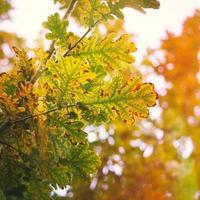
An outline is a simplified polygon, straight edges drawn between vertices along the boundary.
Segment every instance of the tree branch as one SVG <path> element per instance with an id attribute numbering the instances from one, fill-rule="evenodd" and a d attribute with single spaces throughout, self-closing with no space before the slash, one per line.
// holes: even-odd
<path id="1" fill-rule="evenodd" d="M 13 121 L 9 122 L 12 124 L 13 124 L 24 121 L 28 119 L 34 118 L 40 116 L 49 114 L 49 113 L 57 111 L 63 108 L 67 108 L 76 106 L 76 104 L 69 104 L 71 105 L 56 107 L 41 113 L 33 115 L 30 115 L 26 117 Z"/>
<path id="2" fill-rule="evenodd" d="M 63 18 L 64 19 L 68 18 L 71 14 L 73 11 L 76 5 L 78 0 L 72 0 Z"/>
<path id="3" fill-rule="evenodd" d="M 92 29 L 92 27 L 88 28 L 88 29 L 84 34 L 72 47 L 67 50 L 69 51 L 65 51 L 67 52 L 63 54 L 63 57 L 66 57 L 69 53 L 71 51 L 81 42 Z"/>
<path id="4" fill-rule="evenodd" d="M 71 14 L 73 11 L 77 2 L 77 0 L 72 0 L 65 14 L 62 19 L 62 20 L 67 19 L 68 19 Z M 39 66 L 39 68 L 33 76 L 30 81 L 33 85 L 36 82 L 41 75 L 46 69 L 42 70 L 42 68 L 41 70 L 42 66 Z M 48 56 L 45 62 L 49 59 L 50 59 L 55 50 L 54 44 L 55 46 L 55 41 L 53 41 L 50 45 L 48 52 Z"/>
<path id="5" fill-rule="evenodd" d="M 13 124 L 24 121 L 28 119 L 34 118 L 42 115 L 46 115 L 52 112 L 59 110 L 59 108 L 57 107 L 46 111 L 45 112 L 33 115 L 30 115 L 26 117 L 22 118 L 18 120 L 12 121 L 11 123 Z"/>
<path id="6" fill-rule="evenodd" d="M 17 123 L 19 123 L 27 120 L 33 118 L 40 116 L 49 114 L 49 113 L 57 111 L 63 108 L 67 108 L 77 106 L 77 104 L 69 104 L 71 105 L 66 105 L 53 108 L 41 113 L 33 115 L 30 115 L 20 119 L 13 121 L 9 121 L 8 119 L 4 121 L 2 125 L 0 127 L 0 133 L 11 127 L 13 125 Z"/>
<path id="7" fill-rule="evenodd" d="M 67 50 L 69 51 L 67 51 L 63 54 L 63 58 L 64 57 L 68 56 L 69 52 L 73 50 L 87 35 L 92 29 L 92 28 L 98 24 L 100 20 L 96 21 L 93 25 L 91 25 L 88 29 L 83 35 L 72 47 Z"/>

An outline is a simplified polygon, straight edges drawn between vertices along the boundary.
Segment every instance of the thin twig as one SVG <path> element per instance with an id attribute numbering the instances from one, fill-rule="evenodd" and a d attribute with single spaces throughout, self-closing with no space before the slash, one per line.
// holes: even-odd
<path id="1" fill-rule="evenodd" d="M 82 41 L 93 28 L 95 26 L 99 23 L 100 20 L 97 20 L 94 24 L 89 27 L 88 29 L 83 35 L 72 47 L 68 49 L 68 51 L 63 54 L 63 58 L 64 57 L 68 56 L 69 52 L 70 52 Z"/>
<path id="2" fill-rule="evenodd" d="M 40 116 L 49 114 L 49 113 L 57 111 L 63 108 L 67 108 L 76 106 L 76 104 L 69 104 L 71 105 L 56 107 L 41 113 L 33 115 L 30 115 L 26 117 L 10 122 L 13 124 L 24 121 L 28 119 L 34 118 Z"/>
<path id="3" fill-rule="evenodd" d="M 62 21 L 63 21 L 69 18 L 69 17 L 73 11 L 77 2 L 77 0 L 72 0 L 65 14 L 62 19 Z M 49 54 L 47 58 L 47 60 L 50 59 L 55 49 L 55 47 L 54 49 L 55 41 L 53 41 L 50 46 L 49 50 Z"/>
<path id="4" fill-rule="evenodd" d="M 59 108 L 58 107 L 51 109 L 41 113 L 33 115 L 30 115 L 26 117 L 10 122 L 13 124 L 24 121 L 28 119 L 34 118 L 42 115 L 46 115 L 52 112 L 59 110 Z"/>
<path id="5" fill-rule="evenodd" d="M 33 115 L 30 115 L 20 119 L 13 121 L 6 120 L 0 128 L 0 133 L 2 132 L 11 126 L 17 123 L 28 120 L 29 119 L 34 118 L 40 116 L 49 114 L 49 113 L 57 111 L 63 108 L 67 108 L 76 106 L 78 104 L 71 104 L 69 105 L 61 106 L 53 108 L 41 113 Z"/>
<path id="6" fill-rule="evenodd" d="M 67 52 L 63 54 L 63 57 L 66 57 L 69 53 L 71 51 L 85 38 L 87 34 L 91 31 L 92 27 L 88 28 L 88 29 L 80 39 L 70 48 L 69 48 Z"/>
<path id="7" fill-rule="evenodd" d="M 72 13 L 74 9 L 76 4 L 77 4 L 77 0 L 72 0 L 68 8 L 68 9 L 65 14 L 63 18 L 64 19 L 68 19 L 71 14 Z"/>
<path id="8" fill-rule="evenodd" d="M 63 20 L 68 19 L 71 14 L 73 11 L 77 2 L 77 0 L 72 0 L 65 14 L 62 19 Z M 42 68 L 41 70 L 42 66 L 39 66 L 39 68 L 36 72 L 32 77 L 30 81 L 33 85 L 35 83 L 44 71 L 46 71 L 46 69 L 42 70 Z M 54 44 L 55 46 L 55 41 L 53 41 L 50 45 L 48 52 L 48 56 L 46 60 L 46 61 L 51 58 L 51 57 L 53 54 L 55 50 Z"/>

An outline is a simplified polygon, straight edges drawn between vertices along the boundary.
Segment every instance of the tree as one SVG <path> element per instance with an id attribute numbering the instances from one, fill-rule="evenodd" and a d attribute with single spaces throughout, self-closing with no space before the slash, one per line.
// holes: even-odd
<path id="1" fill-rule="evenodd" d="M 125 7 L 132 7 L 144 13 L 144 8 L 158 8 L 160 3 L 156 0 L 117 1 L 109 0 L 105 1 L 95 0 L 75 0 L 69 1 L 55 0 L 55 3 L 60 3 L 62 9 L 66 11 L 62 20 L 58 12 L 52 15 L 42 24 L 48 31 L 46 38 L 52 41 L 48 52 L 41 48 L 32 50 L 34 57 L 29 57 L 26 50 L 20 46 L 12 48 L 17 56 L 11 69 L 0 74 L 0 117 L 1 122 L 0 131 L 0 178 L 0 194 L 2 199 L 49 199 L 51 188 L 62 187 L 80 181 L 89 179 L 94 176 L 101 163 L 99 157 L 88 142 L 84 128 L 88 125 L 110 124 L 117 120 L 132 125 L 137 117 L 147 118 L 149 114 L 148 107 L 154 106 L 157 96 L 151 83 L 143 83 L 141 78 L 132 67 L 134 60 L 132 54 L 136 49 L 128 34 L 119 35 L 112 33 L 102 36 L 98 29 L 98 24 L 105 24 L 117 17 L 124 18 L 121 10 Z M 67 31 L 69 24 L 68 19 L 72 15 L 82 26 L 86 28 L 86 32 L 80 37 L 74 33 Z M 1 5 L 9 2 L 1 1 Z M 8 9 L 4 9 L 5 14 Z"/>

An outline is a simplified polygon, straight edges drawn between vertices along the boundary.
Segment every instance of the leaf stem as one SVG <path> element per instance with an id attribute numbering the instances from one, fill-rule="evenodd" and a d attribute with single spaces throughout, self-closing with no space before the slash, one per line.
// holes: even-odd
<path id="1" fill-rule="evenodd" d="M 30 115 L 20 119 L 13 121 L 5 120 L 3 124 L 0 127 L 0 133 L 9 128 L 14 124 L 27 120 L 33 118 L 40 116 L 50 114 L 48 113 L 54 112 L 63 108 L 67 108 L 77 106 L 77 104 L 71 104 L 69 105 L 61 106 L 53 108 L 41 113 L 33 115 Z"/>
<path id="2" fill-rule="evenodd" d="M 68 18 L 70 16 L 74 9 L 77 3 L 77 0 L 72 0 L 63 18 L 64 19 Z"/>
<path id="3" fill-rule="evenodd" d="M 72 0 L 65 14 L 62 19 L 63 20 L 68 19 L 70 15 L 73 11 L 77 2 L 77 0 Z M 39 66 L 39 68 L 33 76 L 30 81 L 33 85 L 35 83 L 44 71 L 46 71 L 46 69 L 42 70 L 42 66 Z M 49 59 L 50 59 L 55 50 L 54 44 L 55 46 L 55 41 L 53 41 L 50 45 L 48 52 L 48 54 L 47 58 L 45 62 Z"/>
<path id="4" fill-rule="evenodd" d="M 80 39 L 70 48 L 69 47 L 68 51 L 66 51 L 63 55 L 63 57 L 65 57 L 69 55 L 69 51 L 70 52 L 83 40 L 92 29 L 95 25 L 96 27 L 97 22 L 98 24 L 100 20 L 96 21 L 92 26 L 90 26 Z"/>
<path id="5" fill-rule="evenodd" d="M 69 51 L 66 51 L 63 55 L 63 57 L 66 57 L 69 53 L 71 51 L 82 41 L 91 30 L 92 28 L 91 27 L 89 28 L 88 29 L 84 34 L 72 47 L 67 50 Z"/>
<path id="6" fill-rule="evenodd" d="M 12 124 L 24 121 L 28 119 L 34 118 L 39 116 L 46 115 L 52 112 L 54 112 L 63 108 L 67 108 L 76 106 L 76 104 L 71 104 L 69 105 L 62 106 L 58 106 L 54 108 L 53 108 L 41 113 L 33 115 L 30 115 L 26 117 L 13 121 L 11 121 Z"/>

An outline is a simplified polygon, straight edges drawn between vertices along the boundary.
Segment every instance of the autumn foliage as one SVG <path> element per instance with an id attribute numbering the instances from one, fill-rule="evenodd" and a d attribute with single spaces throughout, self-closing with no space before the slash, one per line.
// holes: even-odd
<path id="1" fill-rule="evenodd" d="M 132 7 L 142 12 L 147 8 L 158 8 L 160 3 L 156 0 L 146 1 L 119 1 L 81 0 L 63 1 L 56 1 L 65 12 L 62 18 L 59 13 L 52 14 L 43 25 L 46 30 L 46 39 L 52 41 L 48 51 L 41 47 L 29 50 L 20 45 L 20 40 L 17 36 L 2 32 L 0 36 L 2 37 L 2 54 L 9 62 L 6 70 L 0 74 L 0 153 L 0 194 L 1 199 L 49 199 L 51 191 L 59 186 L 62 188 L 77 182 L 89 180 L 95 176 L 101 164 L 101 158 L 89 142 L 85 128 L 90 125 L 107 125 L 119 122 L 132 126 L 138 117 L 145 118 L 149 117 L 149 108 L 155 105 L 157 97 L 153 84 L 143 82 L 142 78 L 132 67 L 134 60 L 133 53 L 137 50 L 128 34 L 109 33 L 101 36 L 98 26 L 116 18 L 124 18 L 121 10 L 125 7 Z M 87 30 L 81 37 L 67 30 L 70 25 L 68 20 L 70 16 L 74 17 L 78 23 Z M 15 55 L 14 60 L 6 56 L 3 47 L 4 43 L 10 44 Z M 8 1 L 2 0 L 0 5 L 7 5 L 2 11 L 5 15 L 11 7 Z M 18 45 L 14 46 L 10 40 L 14 38 Z"/>
<path id="2" fill-rule="evenodd" d="M 112 127 L 107 127 L 108 134 L 106 138 L 101 139 L 102 130 L 97 131 L 97 139 L 92 143 L 96 149 L 100 149 L 100 153 L 102 161 L 101 167 L 93 181 L 84 185 L 81 183 L 75 183 L 72 188 L 74 195 L 73 199 L 127 200 L 169 200 L 188 200 L 199 199 L 199 186 L 200 182 L 199 153 L 200 142 L 199 138 L 200 128 L 200 98 L 199 94 L 200 90 L 199 76 L 200 66 L 200 59 L 199 55 L 200 49 L 199 43 L 200 35 L 200 11 L 196 10 L 193 16 L 186 19 L 183 24 L 183 28 L 180 36 L 166 31 L 166 37 L 162 40 L 159 48 L 149 50 L 142 63 L 142 67 L 149 69 L 143 75 L 147 78 L 153 74 L 154 78 L 162 76 L 166 82 L 164 89 L 167 92 L 160 91 L 158 106 L 163 110 L 160 118 L 137 121 L 134 129 L 119 123 L 115 124 L 115 133 L 113 134 Z"/>
<path id="3" fill-rule="evenodd" d="M 178 35 L 166 31 L 166 37 L 162 40 L 159 48 L 148 50 L 138 69 L 134 65 L 134 54 L 137 49 L 132 40 L 132 35 L 127 34 L 123 26 L 124 21 L 122 9 L 128 7 L 144 13 L 147 8 L 158 9 L 160 4 L 157 0 L 108 0 L 104 1 L 96 0 L 54 0 L 64 12 L 63 18 L 58 12 L 51 15 L 43 24 L 46 33 L 46 37 L 51 43 L 47 50 L 41 44 L 34 49 L 27 49 L 25 41 L 16 35 L 0 30 L 0 108 L 0 200 L 19 200 L 23 199 L 32 200 L 58 199 L 93 200 L 188 200 L 199 199 L 200 171 L 200 26 L 200 11 L 196 10 L 193 16 L 189 17 L 184 21 L 182 32 Z M 12 7 L 9 1 L 0 0 L 0 20 L 9 18 L 9 11 Z M 70 24 L 69 17 L 73 18 L 85 31 L 82 36 L 69 31 Z M 159 76 L 164 80 L 163 91 L 156 89 L 158 84 L 155 80 L 155 86 L 147 81 L 149 76 L 153 76 L 156 81 Z M 149 114 L 149 108 L 156 106 L 161 112 L 160 116 L 154 119 Z M 63 188 L 68 187 L 65 197 L 60 197 L 55 191 L 58 187 Z M 4 47 L 6 43 L 14 55 L 8 55 Z M 102 34 L 101 29 L 102 25 L 106 31 Z"/>

